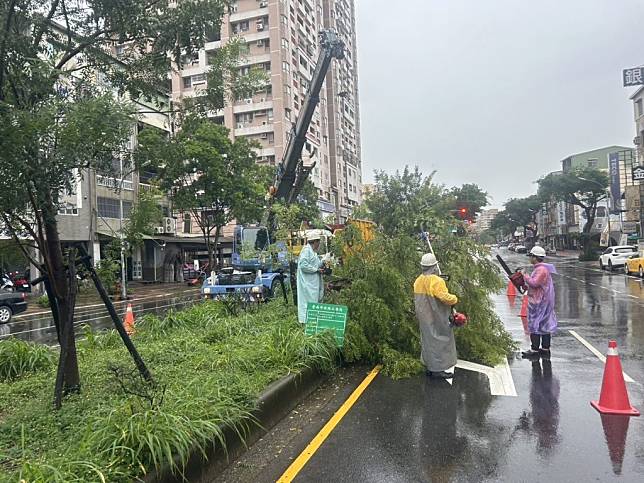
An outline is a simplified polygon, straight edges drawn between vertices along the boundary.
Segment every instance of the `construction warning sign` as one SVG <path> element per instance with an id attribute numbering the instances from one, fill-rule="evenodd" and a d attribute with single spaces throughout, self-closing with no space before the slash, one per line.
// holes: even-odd
<path id="1" fill-rule="evenodd" d="M 313 335 L 327 330 L 331 330 L 335 336 L 336 342 L 338 347 L 342 347 L 344 342 L 344 335 L 348 311 L 347 306 L 339 305 L 315 303 L 307 303 L 307 316 L 305 330 L 305 335 Z"/>

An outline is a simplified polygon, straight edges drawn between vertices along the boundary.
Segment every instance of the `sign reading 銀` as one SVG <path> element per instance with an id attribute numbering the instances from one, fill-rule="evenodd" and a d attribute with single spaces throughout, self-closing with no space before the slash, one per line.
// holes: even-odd
<path id="1" fill-rule="evenodd" d="M 636 86 L 640 85 L 644 85 L 644 67 L 634 67 L 636 68 L 623 69 L 623 83 L 624 87 Z"/>

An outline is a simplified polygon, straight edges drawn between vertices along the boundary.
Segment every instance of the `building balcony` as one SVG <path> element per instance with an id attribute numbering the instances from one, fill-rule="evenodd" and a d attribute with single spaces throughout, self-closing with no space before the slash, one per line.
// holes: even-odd
<path id="1" fill-rule="evenodd" d="M 271 61 L 271 57 L 270 53 L 264 53 L 257 55 L 249 55 L 242 59 L 239 64 L 241 66 L 251 66 L 255 64 L 265 63 Z"/>
<path id="2" fill-rule="evenodd" d="M 241 104 L 233 106 L 233 113 L 242 113 L 255 111 L 262 110 L 273 109 L 273 102 L 268 100 L 261 102 L 248 102 Z"/>
<path id="3" fill-rule="evenodd" d="M 258 157 L 275 156 L 275 148 L 260 148 L 262 149 L 257 149 L 256 152 Z"/>
<path id="4" fill-rule="evenodd" d="M 268 16 L 268 8 L 260 8 L 241 12 L 237 12 L 230 14 L 229 19 L 230 23 L 234 23 L 242 21 L 247 20 L 264 17 Z"/>
<path id="5" fill-rule="evenodd" d="M 235 128 L 234 133 L 235 136 L 246 136 L 259 134 L 264 133 L 273 132 L 273 123 L 268 123 L 264 125 L 251 126 L 247 126 L 239 127 Z"/>

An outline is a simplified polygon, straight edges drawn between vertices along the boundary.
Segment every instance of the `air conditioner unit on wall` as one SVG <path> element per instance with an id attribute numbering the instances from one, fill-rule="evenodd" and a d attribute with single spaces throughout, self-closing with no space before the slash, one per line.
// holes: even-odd
<path id="1" fill-rule="evenodd" d="M 176 221 L 174 218 L 168 217 L 164 217 L 164 227 L 165 233 L 172 234 L 176 232 Z"/>
<path id="2" fill-rule="evenodd" d="M 636 136 L 633 140 L 633 144 L 637 145 L 638 147 L 641 144 L 642 140 L 640 136 Z"/>
<path id="3" fill-rule="evenodd" d="M 244 124 L 240 123 L 237 123 L 236 126 L 237 129 L 241 129 L 244 128 Z"/>
<path id="4" fill-rule="evenodd" d="M 165 227 L 163 226 L 157 226 L 154 231 L 155 231 L 156 234 L 164 234 L 165 232 Z"/>

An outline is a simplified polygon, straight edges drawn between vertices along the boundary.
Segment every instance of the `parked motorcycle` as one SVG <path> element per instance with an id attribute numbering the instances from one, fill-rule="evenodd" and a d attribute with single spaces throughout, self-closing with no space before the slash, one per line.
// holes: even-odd
<path id="1" fill-rule="evenodd" d="M 13 292 L 15 291 L 15 287 L 13 282 L 9 276 L 8 274 L 2 274 L 0 277 L 0 292 Z"/>

